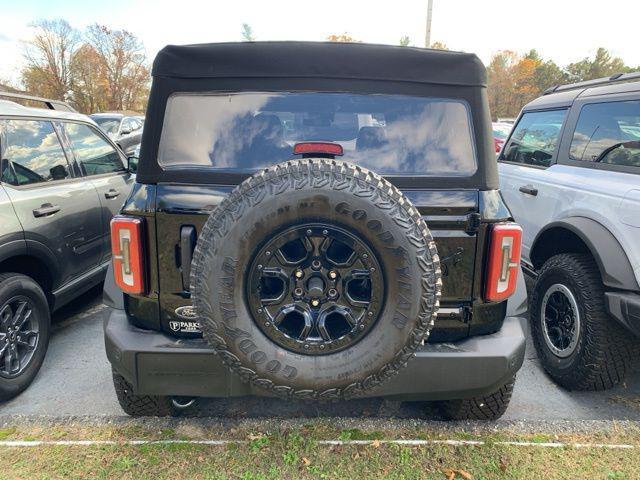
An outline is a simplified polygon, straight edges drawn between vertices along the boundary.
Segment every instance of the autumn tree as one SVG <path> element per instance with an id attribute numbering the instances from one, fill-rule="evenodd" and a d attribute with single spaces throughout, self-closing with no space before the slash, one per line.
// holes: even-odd
<path id="1" fill-rule="evenodd" d="M 142 110 L 148 93 L 149 70 L 146 64 L 146 56 L 141 42 L 131 33 L 125 30 L 114 30 L 102 25 L 94 24 L 88 28 L 86 33 L 87 43 L 95 52 L 103 69 L 106 82 L 106 108 L 112 110 Z"/>
<path id="2" fill-rule="evenodd" d="M 71 71 L 73 80 L 71 89 L 72 91 L 72 102 L 78 110 L 85 112 L 93 112 L 107 110 L 107 100 L 108 83 L 106 79 L 106 72 L 101 58 L 92 46 L 84 43 L 74 54 L 71 60 Z"/>
<path id="3" fill-rule="evenodd" d="M 40 20 L 30 24 L 35 31 L 32 39 L 26 42 L 24 52 L 25 66 L 22 72 L 22 82 L 26 90 L 37 95 L 66 100 L 71 90 L 72 81 L 71 70 L 71 60 L 80 43 L 79 33 L 64 20 L 57 20 Z"/>
<path id="4" fill-rule="evenodd" d="M 445 43 L 437 41 L 430 44 L 429 48 L 439 50 L 446 50 L 448 51 L 449 49 Z"/>
<path id="5" fill-rule="evenodd" d="M 350 35 L 346 32 L 342 34 L 337 35 L 335 34 L 330 35 L 327 37 L 327 41 L 336 42 L 346 42 L 359 43 L 359 41 L 355 39 Z"/>

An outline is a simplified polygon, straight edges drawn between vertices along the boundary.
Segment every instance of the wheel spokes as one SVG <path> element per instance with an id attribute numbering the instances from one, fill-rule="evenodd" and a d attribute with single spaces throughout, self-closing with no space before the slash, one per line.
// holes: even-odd
<path id="1" fill-rule="evenodd" d="M 25 300 L 19 304 L 13 317 L 12 324 L 14 328 L 20 329 L 24 324 L 30 317 L 33 312 Z"/>
<path id="2" fill-rule="evenodd" d="M 8 343 L 6 348 L 4 357 L 5 359 L 5 372 L 9 374 L 17 373 L 20 369 L 20 361 L 17 350 L 16 345 L 12 343 Z"/>
<path id="3" fill-rule="evenodd" d="M 33 331 L 26 331 L 25 332 L 21 332 L 17 335 L 16 344 L 25 349 L 30 351 L 35 349 L 37 343 L 38 333 Z"/>
<path id="4" fill-rule="evenodd" d="M 12 309 L 10 304 L 5 304 L 0 313 L 0 330 L 6 331 L 6 329 L 10 326 L 13 315 Z"/>

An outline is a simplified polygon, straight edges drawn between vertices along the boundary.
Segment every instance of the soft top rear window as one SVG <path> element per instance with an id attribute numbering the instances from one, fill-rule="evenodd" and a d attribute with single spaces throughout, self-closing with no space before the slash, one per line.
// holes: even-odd
<path id="1" fill-rule="evenodd" d="M 476 162 L 468 104 L 460 100 L 393 95 L 307 92 L 262 93 L 252 92 L 225 94 L 174 94 L 168 100 L 163 127 L 158 159 L 163 168 L 194 166 L 230 171 L 251 171 L 293 158 L 293 144 L 308 141 L 327 141 L 341 144 L 344 150 L 343 159 L 387 175 L 455 175 L 468 176 L 476 172 Z"/>

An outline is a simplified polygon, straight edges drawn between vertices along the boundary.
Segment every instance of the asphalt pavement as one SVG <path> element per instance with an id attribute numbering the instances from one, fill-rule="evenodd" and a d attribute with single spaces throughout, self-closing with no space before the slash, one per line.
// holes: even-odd
<path id="1" fill-rule="evenodd" d="M 27 391 L 13 400 L 0 405 L 0 416 L 17 415 L 60 417 L 89 415 L 111 417 L 124 415 L 117 402 L 111 379 L 111 370 L 104 351 L 102 324 L 107 309 L 101 304 L 101 291 L 94 289 L 54 315 L 53 333 L 45 362 L 37 378 Z M 528 344 L 525 364 L 518 375 L 514 394 L 510 406 L 502 420 L 524 422 L 529 421 L 640 420 L 640 370 L 631 373 L 624 384 L 606 392 L 568 392 L 555 385 L 545 374 L 539 364 L 533 346 Z M 201 401 L 190 416 L 222 416 L 236 418 L 255 418 L 274 417 L 289 418 L 325 416 L 384 418 L 403 418 L 438 419 L 436 411 L 420 404 L 401 404 L 397 402 L 374 400 L 365 400 L 320 406 L 268 399 L 243 398 L 226 401 Z"/>

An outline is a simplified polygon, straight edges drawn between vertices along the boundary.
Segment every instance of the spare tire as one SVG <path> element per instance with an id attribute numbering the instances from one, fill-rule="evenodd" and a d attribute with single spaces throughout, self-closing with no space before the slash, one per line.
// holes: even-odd
<path id="1" fill-rule="evenodd" d="M 436 317 L 441 287 L 440 265 L 434 241 L 418 211 L 400 191 L 382 177 L 352 164 L 326 159 L 305 159 L 279 164 L 258 172 L 234 189 L 210 215 L 200 233 L 192 261 L 191 288 L 194 304 L 205 338 L 229 369 L 246 381 L 281 397 L 323 400 L 351 398 L 364 395 L 403 368 L 428 335 Z"/>

